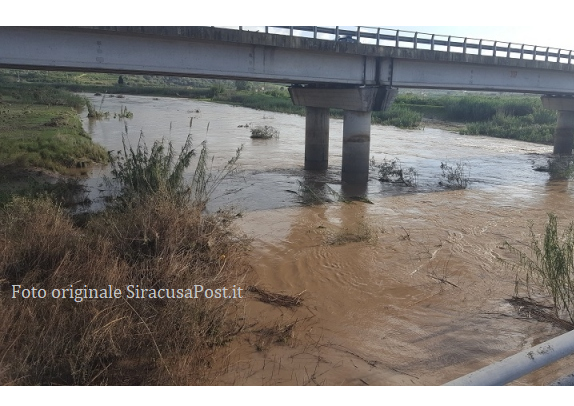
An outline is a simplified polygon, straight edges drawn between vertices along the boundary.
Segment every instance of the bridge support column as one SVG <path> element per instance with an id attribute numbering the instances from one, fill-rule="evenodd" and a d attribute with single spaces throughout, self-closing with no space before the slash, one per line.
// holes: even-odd
<path id="1" fill-rule="evenodd" d="M 558 119 L 554 137 L 554 148 L 553 153 L 560 155 L 572 155 L 572 150 L 574 146 L 574 111 L 559 110 L 558 113 Z"/>
<path id="2" fill-rule="evenodd" d="M 305 147 L 305 159 L 304 168 L 307 170 L 326 170 L 328 166 L 329 136 L 329 109 L 307 106 L 306 109 Z"/>
<path id="3" fill-rule="evenodd" d="M 554 135 L 554 146 L 553 153 L 557 155 L 572 155 L 572 151 L 574 146 L 574 98 L 568 97 L 542 96 L 542 102 L 544 107 L 550 109 L 558 111 L 558 119 Z"/>
<path id="4" fill-rule="evenodd" d="M 376 110 L 386 110 L 392 103 L 397 94 L 398 89 L 385 86 L 329 86 L 309 85 L 307 86 L 294 86 L 289 89 L 292 100 L 295 105 L 305 106 L 307 111 L 306 124 L 306 134 L 305 169 L 326 169 L 328 161 L 328 113 L 330 107 L 344 110 L 342 180 L 348 184 L 359 184 L 368 182 L 369 162 L 371 111 Z"/>
<path id="5" fill-rule="evenodd" d="M 364 183 L 368 182 L 369 166 L 370 138 L 371 126 L 371 111 L 366 112 L 346 110 L 344 112 L 343 135 L 342 162 L 342 181 L 348 183 L 356 184 L 357 183 Z"/>

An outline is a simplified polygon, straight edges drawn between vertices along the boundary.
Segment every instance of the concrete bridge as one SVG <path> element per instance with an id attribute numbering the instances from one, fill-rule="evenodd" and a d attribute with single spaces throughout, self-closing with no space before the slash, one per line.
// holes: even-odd
<path id="1" fill-rule="evenodd" d="M 542 95 L 543 106 L 559 112 L 554 144 L 554 154 L 571 154 L 574 142 L 574 63 L 572 51 L 538 46 L 364 27 L 300 27 L 260 27 L 254 30 L 207 27 L 0 27 L 0 67 L 8 68 L 149 74 L 262 81 L 291 84 L 290 93 L 294 104 L 306 106 L 305 169 L 324 170 L 328 167 L 329 108 L 344 109 L 342 180 L 348 183 L 364 183 L 368 180 L 371 111 L 387 109 L 391 105 L 400 87 L 415 88 L 531 93 Z"/>

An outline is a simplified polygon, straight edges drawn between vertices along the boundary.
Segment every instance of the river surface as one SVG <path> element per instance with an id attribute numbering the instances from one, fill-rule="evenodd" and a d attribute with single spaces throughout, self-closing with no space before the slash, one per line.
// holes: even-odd
<path id="1" fill-rule="evenodd" d="M 516 259 L 503 244 L 507 242 L 527 252 L 530 221 L 537 233 L 543 229 L 548 212 L 555 212 L 561 225 L 572 220 L 574 190 L 568 181 L 550 181 L 547 173 L 533 170 L 548 161 L 552 147 L 501 139 L 462 135 L 438 129 L 402 130 L 385 126 L 372 126 L 370 151 L 376 163 L 399 158 L 403 168 L 414 167 L 419 175 L 416 188 L 379 182 L 374 168 L 366 191 L 342 187 L 340 180 L 342 137 L 342 120 L 330 119 L 330 169 L 322 174 L 303 171 L 305 118 L 301 116 L 267 112 L 194 100 L 132 96 L 121 98 L 88 95 L 94 105 L 113 114 L 126 106 L 134 118 L 83 122 L 95 141 L 110 150 L 122 150 L 122 133 L 135 145 L 142 132 L 148 145 L 157 139 L 171 140 L 178 150 L 190 132 L 197 147 L 206 139 L 214 174 L 242 147 L 238 171 L 227 177 L 214 192 L 208 209 L 232 208 L 243 213 L 236 224 L 252 241 L 253 283 L 269 291 L 302 296 L 304 305 L 293 310 L 271 306 L 249 298 L 242 302 L 249 328 L 225 350 L 225 371 L 217 383 L 246 385 L 311 384 L 344 385 L 439 385 L 565 332 L 557 327 L 528 318 L 505 301 L 514 294 L 517 271 L 504 264 Z M 449 190 L 442 186 L 441 163 L 464 163 L 471 184 L 465 190 Z M 562 361 L 515 381 L 519 385 L 546 384 L 574 370 L 572 362 Z M 102 178 L 108 169 L 96 167 L 87 182 L 95 208 L 101 203 Z M 247 126 L 271 125 L 280 131 L 278 139 L 252 140 Z M 291 336 L 279 341 L 267 332 L 273 326 L 277 332 L 294 323 Z M 364 193 L 371 203 L 339 201 Z M 301 204 L 310 198 L 322 196 L 328 202 L 314 205 Z"/>

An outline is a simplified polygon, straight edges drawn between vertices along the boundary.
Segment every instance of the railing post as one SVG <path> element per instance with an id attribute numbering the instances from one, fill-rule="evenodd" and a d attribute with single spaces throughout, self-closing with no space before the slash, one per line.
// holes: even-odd
<path id="1" fill-rule="evenodd" d="M 482 41 L 484 40 L 480 39 L 479 42 L 478 54 L 479 56 L 482 55 Z"/>
<path id="2" fill-rule="evenodd" d="M 467 50 L 467 39 L 465 36 L 463 44 L 463 54 L 466 54 Z"/>
<path id="3" fill-rule="evenodd" d="M 522 60 L 524 56 L 524 46 L 526 45 L 522 44 L 521 48 L 520 59 Z"/>
<path id="4" fill-rule="evenodd" d="M 537 54 L 537 52 L 536 54 L 537 46 L 534 46 L 533 55 L 533 59 L 535 62 Z"/>
<path id="5" fill-rule="evenodd" d="M 265 33 L 268 34 L 269 32 L 269 26 L 265 26 Z"/>
<path id="6" fill-rule="evenodd" d="M 415 32 L 414 37 L 414 41 L 413 39 L 414 45 L 414 49 L 417 49 L 417 40 L 418 32 Z"/>
<path id="7" fill-rule="evenodd" d="M 447 45 L 447 53 L 450 53 L 451 47 L 451 36 L 448 36 Z"/>
<path id="8" fill-rule="evenodd" d="M 293 30 L 294 32 L 293 27 L 294 26 L 290 26 L 290 35 L 292 38 L 293 35 Z"/>
<path id="9" fill-rule="evenodd" d="M 399 46 L 399 30 L 396 31 L 395 40 L 395 47 L 398 48 Z"/>
<path id="10" fill-rule="evenodd" d="M 572 54 L 572 50 L 570 50 L 569 52 L 568 61 L 569 66 L 571 63 Z"/>
<path id="11" fill-rule="evenodd" d="M 560 63 L 561 53 L 562 49 L 559 49 L 558 51 L 557 58 L 557 62 Z"/>
<path id="12" fill-rule="evenodd" d="M 497 41 L 495 41 L 493 47 L 493 57 L 494 57 L 498 56 L 496 55 L 497 49 Z"/>
<path id="13" fill-rule="evenodd" d="M 317 26 L 314 26 L 314 39 L 317 39 Z"/>
<path id="14" fill-rule="evenodd" d="M 377 34 L 376 41 L 376 45 L 379 46 L 380 44 L 380 28 L 377 28 L 377 32 L 376 36 Z"/>
<path id="15" fill-rule="evenodd" d="M 435 34 L 432 34 L 431 39 L 431 50 L 435 51 L 434 50 L 434 40 Z"/>
<path id="16" fill-rule="evenodd" d="M 549 47 L 546 48 L 545 60 L 547 63 L 549 56 Z"/>
<path id="17" fill-rule="evenodd" d="M 507 53 L 507 58 L 511 58 L 510 57 L 511 43 L 508 44 Z"/>
<path id="18" fill-rule="evenodd" d="M 359 25 L 357 28 L 357 32 L 356 36 L 357 38 L 357 42 L 360 43 L 361 34 L 360 27 Z"/>
<path id="19" fill-rule="evenodd" d="M 243 27 L 241 26 L 239 26 L 239 30 L 242 31 L 243 29 Z"/>
<path id="20" fill-rule="evenodd" d="M 335 31 L 335 41 L 338 41 L 339 37 L 339 28 L 340 27 L 336 26 Z"/>

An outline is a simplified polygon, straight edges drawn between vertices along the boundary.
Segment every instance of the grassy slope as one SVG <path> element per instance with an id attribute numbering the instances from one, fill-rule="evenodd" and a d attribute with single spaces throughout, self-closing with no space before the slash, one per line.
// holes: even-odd
<path id="1" fill-rule="evenodd" d="M 2 88 L 0 92 L 0 165 L 13 165 L 24 168 L 38 167 L 66 174 L 80 161 L 106 162 L 107 154 L 104 148 L 94 143 L 83 129 L 76 110 L 84 103 L 82 99 L 64 92 L 47 89 L 32 89 Z"/>

